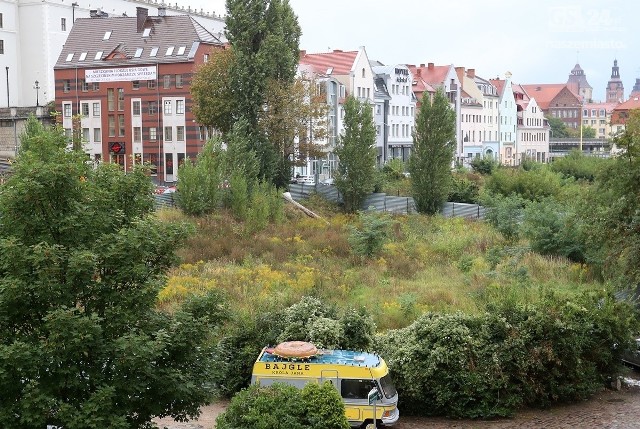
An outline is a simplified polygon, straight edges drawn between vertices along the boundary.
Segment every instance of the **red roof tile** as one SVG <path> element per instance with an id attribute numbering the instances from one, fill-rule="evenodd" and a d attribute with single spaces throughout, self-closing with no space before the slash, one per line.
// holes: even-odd
<path id="1" fill-rule="evenodd" d="M 528 85 L 520 85 L 530 97 L 535 99 L 539 107 L 543 110 L 547 110 L 553 99 L 565 88 L 569 91 L 580 101 L 581 97 L 571 90 L 567 84 L 530 84 Z"/>
<path id="2" fill-rule="evenodd" d="M 407 65 L 414 77 L 420 78 L 430 85 L 433 86 L 439 86 L 443 84 L 448 73 L 451 67 L 450 65 L 442 66 L 436 66 L 432 64 L 434 63 L 429 63 L 426 67 L 423 63 L 419 66 L 413 65 Z"/>
<path id="3" fill-rule="evenodd" d="M 325 74 L 336 75 L 348 75 L 353 67 L 358 51 L 350 51 L 334 50 L 333 52 L 312 54 L 302 53 L 300 58 L 299 63 L 304 65 L 311 66 L 316 72 Z M 327 73 L 328 68 L 332 68 L 331 72 Z"/>
<path id="4" fill-rule="evenodd" d="M 640 96 L 634 96 L 628 100 L 618 105 L 614 110 L 618 111 L 621 110 L 625 110 L 640 109 Z"/>

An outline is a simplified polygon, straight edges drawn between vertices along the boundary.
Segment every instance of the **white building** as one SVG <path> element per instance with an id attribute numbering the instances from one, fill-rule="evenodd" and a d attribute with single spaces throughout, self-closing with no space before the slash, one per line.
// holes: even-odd
<path id="1" fill-rule="evenodd" d="M 378 163 L 383 164 L 392 159 L 400 159 L 404 162 L 407 162 L 413 148 L 413 131 L 415 126 L 416 104 L 417 100 L 412 90 L 413 75 L 406 65 L 387 66 L 377 65 L 372 68 L 375 75 L 376 89 L 376 95 L 374 117 L 376 122 L 378 157 Z"/>
<path id="2" fill-rule="evenodd" d="M 6 85 L 0 85 L 0 107 L 15 107 L 43 105 L 53 100 L 55 92 L 53 70 L 75 19 L 99 15 L 136 17 L 136 7 L 164 7 L 167 15 L 189 14 L 214 35 L 222 34 L 224 27 L 224 20 L 220 15 L 225 11 L 211 12 L 200 10 L 196 11 L 188 7 L 179 7 L 152 0 L 102 0 L 98 3 L 87 0 L 0 0 L 0 65 Z"/>
<path id="3" fill-rule="evenodd" d="M 517 108 L 513 86 L 511 80 L 511 72 L 506 72 L 504 80 L 495 79 L 490 82 L 497 88 L 500 96 L 499 101 L 499 133 L 500 155 L 500 162 L 504 165 L 510 166 L 515 164 L 516 142 L 517 134 L 516 130 L 517 120 Z"/>

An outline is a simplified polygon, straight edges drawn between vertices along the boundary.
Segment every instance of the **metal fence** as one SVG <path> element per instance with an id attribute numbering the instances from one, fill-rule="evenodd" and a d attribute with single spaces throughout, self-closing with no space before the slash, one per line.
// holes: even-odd
<path id="1" fill-rule="evenodd" d="M 163 208 L 170 208 L 176 206 L 175 202 L 174 193 L 168 193 L 166 194 L 154 195 L 154 205 L 156 210 Z"/>
<path id="2" fill-rule="evenodd" d="M 361 208 L 364 210 L 373 210 L 398 214 L 405 214 L 416 213 L 417 211 L 414 199 L 411 197 L 390 196 L 384 193 L 371 193 L 364 201 Z M 335 186 L 325 185 L 290 184 L 289 191 L 293 199 L 297 201 L 307 198 L 313 193 L 317 193 L 326 199 L 332 202 L 337 203 L 341 202 L 341 197 Z M 446 217 L 463 217 L 469 219 L 484 219 L 486 208 L 476 204 L 471 204 L 448 202 L 443 206 L 442 215 Z"/>

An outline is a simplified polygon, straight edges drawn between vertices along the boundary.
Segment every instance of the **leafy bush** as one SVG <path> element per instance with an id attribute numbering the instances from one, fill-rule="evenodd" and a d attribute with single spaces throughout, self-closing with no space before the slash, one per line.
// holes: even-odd
<path id="1" fill-rule="evenodd" d="M 474 172 L 485 175 L 490 175 L 495 170 L 499 167 L 499 162 L 492 158 L 486 157 L 481 158 L 477 157 L 472 160 L 470 164 Z"/>
<path id="2" fill-rule="evenodd" d="M 359 216 L 361 223 L 361 228 L 352 227 L 350 232 L 349 241 L 353 249 L 356 254 L 365 257 L 371 257 L 378 254 L 389 236 L 389 228 L 392 222 L 388 214 L 371 211 L 369 212 L 360 212 Z"/>
<path id="3" fill-rule="evenodd" d="M 594 180 L 597 175 L 599 170 L 609 162 L 607 161 L 596 157 L 586 156 L 578 150 L 572 150 L 567 156 L 558 158 L 550 165 L 551 170 L 561 174 L 565 177 L 572 177 L 578 180 L 582 179 L 591 182 Z"/>
<path id="4" fill-rule="evenodd" d="M 499 194 L 494 196 L 486 195 L 483 198 L 483 204 L 489 208 L 485 216 L 486 221 L 496 228 L 507 240 L 517 240 L 519 236 L 519 232 L 523 214 L 523 208 L 526 202 L 519 196 L 514 194 L 510 196 L 503 196 Z"/>
<path id="5" fill-rule="evenodd" d="M 519 169 L 498 169 L 492 174 L 486 183 L 486 190 L 492 194 L 499 194 L 503 196 L 508 196 L 515 194 L 526 200 L 534 201 L 538 201 L 548 197 L 557 196 L 560 192 L 562 183 L 559 175 L 546 168 L 529 170 Z"/>
<path id="6" fill-rule="evenodd" d="M 453 176 L 452 186 L 447 201 L 474 204 L 478 202 L 480 185 L 475 181 L 469 179 L 467 175 L 455 174 Z"/>
<path id="7" fill-rule="evenodd" d="M 407 328 L 388 332 L 378 337 L 378 349 L 388 363 L 399 394 L 403 411 L 410 413 L 444 415 L 455 417 L 475 417 L 507 416 L 523 405 L 547 405 L 552 402 L 583 399 L 594 393 L 618 367 L 621 350 L 630 340 L 629 335 L 638 325 L 629 303 L 618 302 L 609 292 L 586 293 L 571 301 L 552 294 L 544 294 L 537 305 L 524 305 L 509 301 L 499 302 L 487 307 L 487 313 L 474 316 L 462 314 L 425 314 Z"/>
<path id="8" fill-rule="evenodd" d="M 543 254 L 564 256 L 575 262 L 585 262 L 586 245 L 580 233 L 580 221 L 569 205 L 561 204 L 552 199 L 547 199 L 543 201 L 530 203 L 524 211 L 523 234 L 529 240 L 532 250 Z"/>
<path id="9" fill-rule="evenodd" d="M 404 178 L 405 166 L 401 159 L 395 158 L 390 160 L 383 166 L 382 170 L 387 177 L 392 180 L 396 180 Z"/>
<path id="10" fill-rule="evenodd" d="M 220 429 L 348 429 L 349 425 L 345 415 L 344 404 L 335 387 L 331 383 L 327 382 L 321 385 L 313 383 L 307 384 L 301 391 L 292 386 L 277 383 L 267 387 L 254 385 L 238 393 L 232 400 L 226 411 L 217 418 L 216 427 Z"/>

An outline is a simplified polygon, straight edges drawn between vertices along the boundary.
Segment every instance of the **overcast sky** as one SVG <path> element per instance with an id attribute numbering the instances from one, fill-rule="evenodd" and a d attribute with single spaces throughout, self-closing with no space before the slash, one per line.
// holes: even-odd
<path id="1" fill-rule="evenodd" d="M 357 50 L 359 46 L 364 46 L 370 58 L 386 64 L 417 64 L 430 62 L 475 68 L 477 74 L 485 78 L 503 77 L 510 70 L 516 83 L 563 83 L 578 60 L 592 87 L 594 100 L 604 100 L 604 89 L 610 77 L 613 60 L 617 58 L 627 98 L 640 72 L 640 35 L 637 27 L 640 16 L 640 3 L 635 0 L 547 0 L 525 1 L 499 0 L 410 0 L 402 2 L 375 0 L 290 0 L 303 32 L 300 48 L 315 53 L 336 49 Z M 180 4 L 225 14 L 224 0 L 178 0 Z"/>

